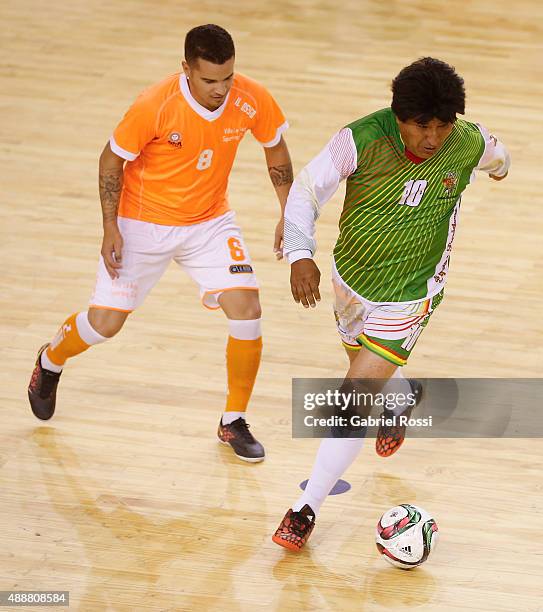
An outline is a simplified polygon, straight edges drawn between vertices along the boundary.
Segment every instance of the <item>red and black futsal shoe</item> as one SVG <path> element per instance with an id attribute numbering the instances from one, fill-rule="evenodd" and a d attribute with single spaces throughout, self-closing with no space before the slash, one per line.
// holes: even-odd
<path id="1" fill-rule="evenodd" d="M 315 514 L 309 505 L 305 504 L 301 510 L 296 512 L 291 509 L 288 510 L 281 523 L 272 537 L 272 541 L 279 545 L 292 551 L 300 551 L 307 541 L 313 530 L 315 525 Z"/>
<path id="2" fill-rule="evenodd" d="M 423 391 L 422 383 L 415 379 L 408 379 L 412 392 L 415 397 L 415 405 L 406 409 L 402 414 L 394 418 L 390 411 L 383 411 L 380 418 L 380 423 L 376 438 L 376 451 L 379 456 L 384 457 L 388 457 L 394 454 L 404 442 L 406 434 L 406 424 L 400 424 L 400 417 L 405 417 L 409 419 L 414 408 L 422 401 Z M 394 425 L 383 424 L 383 419 L 394 420 Z"/>
<path id="3" fill-rule="evenodd" d="M 220 441 L 224 444 L 230 445 L 237 457 L 245 461 L 254 463 L 263 461 L 265 457 L 265 453 L 264 448 L 260 442 L 256 440 L 249 430 L 249 426 L 244 419 L 241 417 L 231 423 L 226 425 L 222 425 L 222 417 L 219 423 L 217 434 Z"/>
<path id="4" fill-rule="evenodd" d="M 32 411 L 36 417 L 42 420 L 47 420 L 51 418 L 55 412 L 56 394 L 58 384 L 61 373 L 53 372 L 42 367 L 41 362 L 41 355 L 45 349 L 49 346 L 49 342 L 39 349 L 35 365 L 28 388 L 28 396 Z"/>

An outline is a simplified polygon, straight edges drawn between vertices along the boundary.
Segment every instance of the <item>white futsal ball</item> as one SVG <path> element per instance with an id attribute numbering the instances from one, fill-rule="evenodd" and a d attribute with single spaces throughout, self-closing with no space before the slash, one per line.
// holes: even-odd
<path id="1" fill-rule="evenodd" d="M 438 539 L 438 527 L 432 516 L 422 508 L 409 504 L 402 504 L 389 509 L 379 520 L 376 530 L 376 545 L 381 556 L 393 565 L 402 569 L 411 569 L 420 565 L 427 560 L 432 550 L 436 547 Z"/>

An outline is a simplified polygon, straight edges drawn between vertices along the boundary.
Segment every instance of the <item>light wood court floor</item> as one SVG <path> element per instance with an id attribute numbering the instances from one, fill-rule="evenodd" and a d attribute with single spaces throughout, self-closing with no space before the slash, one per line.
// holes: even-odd
<path id="1" fill-rule="evenodd" d="M 0 590 L 69 589 L 73 610 L 411 610 L 535 611 L 543 607 L 542 440 L 412 440 L 391 460 L 378 459 L 369 443 L 346 476 L 353 490 L 326 502 L 307 550 L 295 557 L 272 544 L 270 536 L 309 472 L 318 441 L 292 440 L 290 429 L 291 376 L 342 376 L 347 363 L 334 329 L 328 271 L 342 194 L 337 194 L 319 221 L 319 262 L 323 271 L 323 301 L 315 311 L 303 311 L 289 297 L 288 266 L 274 261 L 270 247 L 278 209 L 260 149 L 249 135 L 241 146 L 229 191 L 260 277 L 265 318 L 265 353 L 252 404 L 250 423 L 268 450 L 265 464 L 243 465 L 216 443 L 215 430 L 223 403 L 225 318 L 200 308 L 196 288 L 173 266 L 116 340 L 86 352 L 67 366 L 60 386 L 56 417 L 43 427 L 27 408 L 26 389 L 37 348 L 51 337 L 66 315 L 85 308 L 94 281 L 101 236 L 97 183 L 97 158 L 113 127 L 142 88 L 179 69 L 184 33 L 194 25 L 216 21 L 231 31 L 237 44 L 237 69 L 263 82 L 279 100 L 291 124 L 287 137 L 297 172 L 343 124 L 389 104 L 390 79 L 407 63 L 427 53 L 449 61 L 466 78 L 469 119 L 482 122 L 506 142 L 514 158 L 510 178 L 499 184 L 482 177 L 465 193 L 446 299 L 423 335 L 406 370 L 410 376 L 541 377 L 543 363 L 541 308 L 543 9 L 537 0 L 484 0 L 445 2 L 387 0 L 270 2 L 50 0 L 3 0 L 0 105 L 2 234 L 0 413 Z M 434 557 L 422 568 L 408 574 L 387 566 L 376 554 L 372 535 L 379 513 L 404 500 L 420 504 L 437 516 L 442 538 Z"/>

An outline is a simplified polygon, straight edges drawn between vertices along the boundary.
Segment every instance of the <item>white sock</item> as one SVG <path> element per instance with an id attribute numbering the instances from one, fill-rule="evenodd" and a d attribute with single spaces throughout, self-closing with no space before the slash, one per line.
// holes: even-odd
<path id="1" fill-rule="evenodd" d="M 41 354 L 40 360 L 41 366 L 45 369 L 54 372 L 58 373 L 62 372 L 64 365 L 58 365 L 54 363 L 48 358 L 46 349 Z"/>
<path id="2" fill-rule="evenodd" d="M 251 320 L 228 320 L 229 330 L 229 334 L 234 338 L 242 340 L 255 340 L 261 337 L 262 334 L 261 325 L 262 318 Z"/>
<path id="3" fill-rule="evenodd" d="M 410 383 L 403 375 L 401 367 L 398 367 L 380 392 L 384 395 L 388 393 L 408 395 L 412 393 L 412 389 Z M 401 403 L 393 407 L 387 407 L 386 410 L 395 416 L 401 415 L 409 406 L 406 401 Z"/>
<path id="4" fill-rule="evenodd" d="M 243 412 L 232 411 L 228 411 L 223 413 L 221 421 L 222 421 L 222 425 L 227 425 L 233 422 L 239 418 L 242 417 L 245 421 L 245 413 Z"/>
<path id="5" fill-rule="evenodd" d="M 332 488 L 358 455 L 364 443 L 364 438 L 327 438 L 322 441 L 317 453 L 311 476 L 303 494 L 291 508 L 295 511 L 299 511 L 306 503 L 310 506 L 316 515 Z"/>
<path id="6" fill-rule="evenodd" d="M 97 332 L 90 323 L 88 317 L 88 310 L 83 312 L 79 312 L 76 317 L 76 323 L 78 332 L 82 340 L 89 345 L 95 345 L 107 341 L 108 339 Z"/>
<path id="7" fill-rule="evenodd" d="M 104 342 L 108 339 L 97 332 L 91 325 L 88 319 L 88 311 L 79 312 L 76 317 L 76 324 L 79 335 L 84 342 L 90 346 Z M 43 368 L 58 373 L 62 372 L 64 366 L 55 364 L 48 358 L 46 349 L 41 353 L 41 364 Z"/>

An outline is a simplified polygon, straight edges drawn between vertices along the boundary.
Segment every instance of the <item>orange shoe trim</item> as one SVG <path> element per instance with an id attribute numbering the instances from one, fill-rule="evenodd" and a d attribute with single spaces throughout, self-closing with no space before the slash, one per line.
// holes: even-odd
<path id="1" fill-rule="evenodd" d="M 300 552 L 302 547 L 300 547 L 293 543 L 283 539 L 275 535 L 273 536 L 272 537 L 272 541 L 280 546 L 281 546 L 289 550 L 297 552 Z"/>

